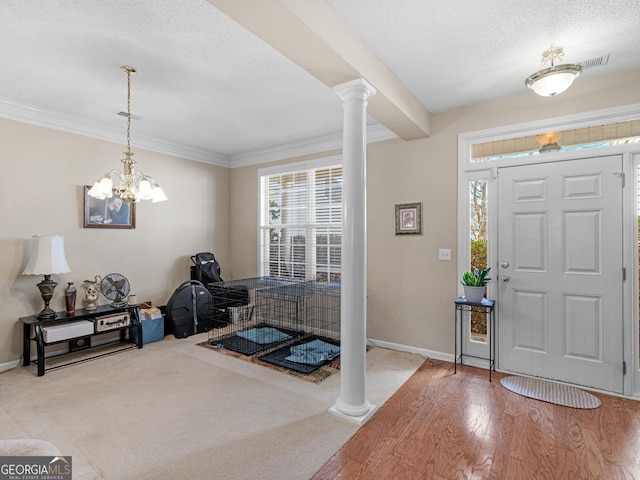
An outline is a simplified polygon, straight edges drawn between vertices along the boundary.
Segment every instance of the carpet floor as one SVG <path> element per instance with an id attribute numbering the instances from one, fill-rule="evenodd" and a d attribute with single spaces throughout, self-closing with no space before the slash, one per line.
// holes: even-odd
<path id="1" fill-rule="evenodd" d="M 320 383 L 307 382 L 230 356 L 216 354 L 195 344 L 207 340 L 207 333 L 184 339 L 167 336 L 164 341 L 148 344 L 141 350 L 135 349 L 49 372 L 43 377 L 36 377 L 36 366 L 20 367 L 0 374 L 0 439 L 39 439 L 52 443 L 63 455 L 73 457 L 73 480 L 106 479 L 229 479 L 302 480 L 310 478 L 357 430 L 357 426 L 327 413 L 340 394 L 340 373 L 336 373 Z M 423 363 L 422 357 L 375 347 L 367 353 L 367 399 L 380 407 Z"/>

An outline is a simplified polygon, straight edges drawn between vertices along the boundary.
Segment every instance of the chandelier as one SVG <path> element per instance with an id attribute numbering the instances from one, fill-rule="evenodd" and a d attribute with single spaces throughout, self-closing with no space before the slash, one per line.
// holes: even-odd
<path id="1" fill-rule="evenodd" d="M 129 66 L 120 66 L 121 70 L 127 74 L 127 150 L 122 161 L 124 167 L 122 172 L 115 169 L 105 174 L 100 180 L 96 181 L 91 189 L 87 192 L 89 196 L 99 199 L 111 198 L 115 194 L 123 201 L 129 203 L 138 202 L 142 200 L 151 200 L 154 204 L 168 199 L 160 186 L 150 177 L 140 172 L 135 171 L 135 160 L 133 160 L 130 145 L 131 115 L 131 74 L 135 74 L 136 70 Z M 117 183 L 114 187 L 114 178 Z"/>
<path id="2" fill-rule="evenodd" d="M 537 94 L 541 96 L 554 96 L 567 90 L 576 78 L 580 75 L 583 67 L 579 64 L 570 64 L 554 65 L 554 60 L 561 60 L 564 55 L 562 47 L 553 47 L 544 52 L 542 58 L 543 66 L 549 62 L 551 66 L 541 70 L 529 76 L 525 81 L 525 85 Z"/>

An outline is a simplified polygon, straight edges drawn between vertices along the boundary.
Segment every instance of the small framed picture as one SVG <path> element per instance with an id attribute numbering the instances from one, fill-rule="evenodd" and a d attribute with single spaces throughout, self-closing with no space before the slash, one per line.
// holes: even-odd
<path id="1" fill-rule="evenodd" d="M 408 204 L 400 204 L 395 206 L 395 230 L 396 235 L 407 234 L 422 234 L 422 203 L 412 203 Z"/>
<path id="2" fill-rule="evenodd" d="M 123 201 L 115 195 L 111 198 L 99 199 L 89 196 L 88 193 L 90 186 L 84 186 L 84 228 L 135 229 L 135 203 L 127 203 Z"/>

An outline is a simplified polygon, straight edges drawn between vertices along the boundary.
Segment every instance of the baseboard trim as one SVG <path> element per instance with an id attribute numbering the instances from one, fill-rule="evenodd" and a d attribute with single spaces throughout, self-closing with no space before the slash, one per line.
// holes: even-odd
<path id="1" fill-rule="evenodd" d="M 20 359 L 7 362 L 0 364 L 0 373 L 2 373 L 13 369 L 18 367 L 22 365 L 22 360 L 20 357 Z"/>
<path id="2" fill-rule="evenodd" d="M 446 353 L 419 348 L 385 341 L 370 338 L 366 340 L 369 345 L 377 347 L 420 355 L 421 357 L 451 362 L 453 363 L 454 359 L 454 355 Z"/>

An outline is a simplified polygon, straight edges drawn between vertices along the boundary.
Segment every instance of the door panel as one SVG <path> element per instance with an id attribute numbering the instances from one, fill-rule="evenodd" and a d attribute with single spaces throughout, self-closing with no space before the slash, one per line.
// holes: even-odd
<path id="1" fill-rule="evenodd" d="M 546 212 L 524 212 L 520 213 L 514 213 L 513 218 L 514 230 L 512 236 L 514 240 L 513 251 L 514 262 L 513 263 L 515 269 L 519 271 L 542 272 L 546 272 L 548 261 L 548 243 L 546 239 L 548 235 L 547 228 L 548 222 Z"/>
<path id="2" fill-rule="evenodd" d="M 563 237 L 562 241 L 563 247 L 563 273 L 568 274 L 602 275 L 602 244 L 601 211 L 597 210 L 563 212 Z"/>
<path id="3" fill-rule="evenodd" d="M 540 353 L 547 353 L 548 349 L 548 341 L 547 296 L 545 292 L 536 292 L 516 290 L 514 288 L 513 293 L 514 302 L 513 309 L 514 317 L 513 321 L 514 325 L 513 331 L 514 335 L 513 346 L 519 350 L 527 350 Z"/>
<path id="4" fill-rule="evenodd" d="M 602 333 L 605 327 L 603 317 L 601 297 L 573 295 L 563 295 L 563 305 L 564 313 L 561 317 L 564 321 L 563 327 L 564 349 L 563 356 L 603 363 Z"/>
<path id="5" fill-rule="evenodd" d="M 506 370 L 618 392 L 623 390 L 622 363 L 622 184 L 621 179 L 622 159 L 619 155 L 553 163 L 500 168 L 498 178 L 499 212 L 499 262 L 498 287 L 499 311 L 498 335 L 499 367 Z"/>

